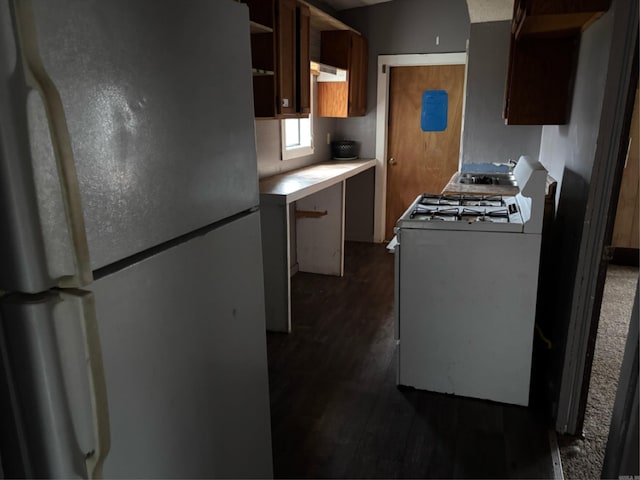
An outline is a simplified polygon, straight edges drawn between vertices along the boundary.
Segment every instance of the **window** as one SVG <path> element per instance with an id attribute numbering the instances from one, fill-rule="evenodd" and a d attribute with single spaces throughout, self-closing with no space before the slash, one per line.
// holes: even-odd
<path id="1" fill-rule="evenodd" d="M 313 138 L 313 124 L 314 106 L 313 95 L 312 93 L 310 113 L 309 118 L 296 118 L 286 119 L 281 121 L 281 133 L 282 159 L 286 160 L 300 157 L 310 155 L 314 153 Z M 313 82 L 312 86 L 311 92 L 313 92 Z M 313 81 L 313 77 L 311 77 L 311 83 Z"/>

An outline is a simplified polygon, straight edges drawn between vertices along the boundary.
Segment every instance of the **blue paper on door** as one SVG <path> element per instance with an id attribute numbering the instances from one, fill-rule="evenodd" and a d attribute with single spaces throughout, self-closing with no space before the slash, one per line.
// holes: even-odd
<path id="1" fill-rule="evenodd" d="M 448 95 L 446 91 L 442 90 L 427 90 L 423 93 L 422 100 L 421 125 L 421 129 L 426 132 L 435 131 L 443 131 L 447 128 L 448 114 Z"/>

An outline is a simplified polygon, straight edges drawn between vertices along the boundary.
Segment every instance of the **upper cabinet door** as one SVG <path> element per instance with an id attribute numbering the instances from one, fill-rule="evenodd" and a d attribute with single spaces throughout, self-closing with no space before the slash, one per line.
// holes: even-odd
<path id="1" fill-rule="evenodd" d="M 250 17 L 253 22 L 251 40 L 253 72 L 253 88 L 255 116 L 261 118 L 280 118 L 309 116 L 310 108 L 310 64 L 309 49 L 310 27 L 310 8 L 296 0 L 243 0 L 249 6 Z"/>
<path id="2" fill-rule="evenodd" d="M 367 41 L 362 35 L 351 35 L 352 46 L 350 54 L 349 85 L 349 104 L 348 108 L 349 116 L 363 116 L 366 114 L 367 94 L 367 78 L 368 54 Z"/>
<path id="3" fill-rule="evenodd" d="M 277 18 L 276 34 L 277 42 L 277 81 L 278 85 L 277 100 L 277 109 L 278 113 L 284 115 L 296 113 L 296 50 L 295 45 L 296 33 L 296 4 L 295 0 L 278 0 L 276 12 Z"/>
<path id="4" fill-rule="evenodd" d="M 310 56 L 310 10 L 308 6 L 299 3 L 297 11 L 298 19 L 298 42 L 297 40 L 298 50 L 297 61 L 299 78 L 297 99 L 298 107 L 298 112 L 302 114 L 309 114 L 311 105 L 311 87 Z"/>

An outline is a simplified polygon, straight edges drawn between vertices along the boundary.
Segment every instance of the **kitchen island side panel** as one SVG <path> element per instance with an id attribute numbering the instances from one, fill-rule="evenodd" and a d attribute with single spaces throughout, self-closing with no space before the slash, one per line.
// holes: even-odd
<path id="1" fill-rule="evenodd" d="M 400 296 L 399 315 L 400 343 L 399 354 L 400 384 L 428 390 L 522 405 L 528 405 L 529 385 L 537 288 L 540 236 L 517 233 L 482 232 L 421 229 L 402 229 L 400 239 Z M 501 268 L 505 262 L 509 263 L 508 269 Z"/>

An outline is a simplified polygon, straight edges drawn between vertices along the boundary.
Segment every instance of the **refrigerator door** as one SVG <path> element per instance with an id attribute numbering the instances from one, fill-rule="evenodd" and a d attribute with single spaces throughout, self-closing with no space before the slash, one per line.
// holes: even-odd
<path id="1" fill-rule="evenodd" d="M 93 285 L 108 395 L 111 438 L 111 448 L 104 465 L 104 477 L 149 478 L 219 478 L 272 477 L 272 472 L 261 245 L 258 213 L 252 213 L 98 280 Z"/>
<path id="2" fill-rule="evenodd" d="M 247 6 L 230 0 L 111 0 L 103 3 L 72 0 L 34 0 L 30 2 L 16 2 L 14 36 L 19 36 L 27 72 L 39 86 L 43 107 L 23 93 L 17 109 L 25 117 L 29 145 L 2 162 L 29 162 L 34 151 L 55 157 L 62 175 L 69 175 L 62 184 L 78 186 L 90 258 L 91 271 L 258 205 L 256 156 L 252 96 L 248 11 Z M 65 137 L 69 137 L 74 168 L 61 168 L 69 159 L 64 156 Z M 14 81 L 5 87 L 18 91 L 22 87 Z M 14 225 L 22 235 L 22 225 Z"/>
<path id="3" fill-rule="evenodd" d="M 51 291 L 37 296 L 11 295 L 0 302 L 0 403 L 3 428 L 0 433 L 0 447 L 2 451 L 5 473 L 10 477 L 75 478 L 101 477 L 101 465 L 109 446 L 108 414 L 97 328 L 91 295 L 79 291 L 73 292 Z"/>

